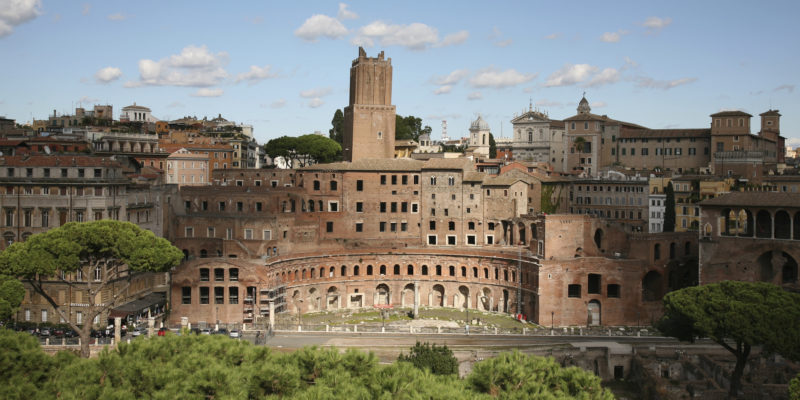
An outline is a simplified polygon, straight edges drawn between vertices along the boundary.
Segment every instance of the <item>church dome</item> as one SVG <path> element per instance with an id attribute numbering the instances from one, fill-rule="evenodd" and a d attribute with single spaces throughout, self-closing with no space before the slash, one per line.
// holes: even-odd
<path id="1" fill-rule="evenodd" d="M 584 95 L 579 103 L 577 110 L 579 114 L 585 114 L 590 113 L 591 109 L 587 100 Z"/>
<path id="2" fill-rule="evenodd" d="M 491 130 L 490 129 L 488 123 L 479 115 L 477 119 L 473 121 L 470 127 L 470 130 L 485 131 Z"/>

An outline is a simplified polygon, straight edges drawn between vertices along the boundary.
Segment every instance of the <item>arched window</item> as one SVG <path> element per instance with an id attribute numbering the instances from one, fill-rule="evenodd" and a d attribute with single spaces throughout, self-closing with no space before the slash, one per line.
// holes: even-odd
<path id="1" fill-rule="evenodd" d="M 656 261 L 660 259 L 660 244 L 658 243 L 657 242 L 654 246 L 654 261 Z"/>
<path id="2" fill-rule="evenodd" d="M 466 277 L 467 275 L 467 268 L 464 266 L 462 266 L 461 269 L 461 275 L 462 277 Z"/>
<path id="3" fill-rule="evenodd" d="M 422 275 L 428 275 L 428 266 L 426 265 L 422 265 L 421 269 Z"/>
<path id="4" fill-rule="evenodd" d="M 353 268 L 353 276 L 358 276 L 360 272 L 359 273 L 359 269 L 360 269 L 358 265 L 355 265 Z"/>
<path id="5" fill-rule="evenodd" d="M 451 265 L 450 267 L 449 265 L 449 275 L 451 276 L 455 276 L 455 267 Z"/>
<path id="6" fill-rule="evenodd" d="M 386 275 L 386 267 L 385 265 L 381 265 L 379 271 L 380 275 Z"/>
<path id="7" fill-rule="evenodd" d="M 341 271 L 340 276 L 343 277 L 347 276 L 347 267 L 343 265 L 341 267 Z"/>
<path id="8" fill-rule="evenodd" d="M 414 269 L 413 265 L 408 265 L 407 268 L 407 275 L 414 275 Z"/>
<path id="9" fill-rule="evenodd" d="M 395 264 L 393 268 L 393 274 L 396 275 L 400 275 L 400 266 L 397 264 Z"/>
<path id="10" fill-rule="evenodd" d="M 478 278 L 478 268 L 476 267 L 474 267 L 472 268 L 473 272 L 473 276 L 474 278 Z"/>
<path id="11" fill-rule="evenodd" d="M 442 266 L 440 265 L 436 265 L 435 270 L 435 272 L 437 276 L 441 276 L 442 274 Z"/>

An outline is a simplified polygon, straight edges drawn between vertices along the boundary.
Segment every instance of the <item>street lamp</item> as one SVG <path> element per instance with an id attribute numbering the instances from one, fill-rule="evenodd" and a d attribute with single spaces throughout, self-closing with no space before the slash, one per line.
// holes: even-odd
<path id="1" fill-rule="evenodd" d="M 554 311 L 551 311 L 551 335 L 553 334 L 554 326 Z"/>

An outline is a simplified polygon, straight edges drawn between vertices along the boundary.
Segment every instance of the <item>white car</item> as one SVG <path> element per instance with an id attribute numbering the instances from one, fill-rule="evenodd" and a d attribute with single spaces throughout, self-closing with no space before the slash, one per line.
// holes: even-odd
<path id="1" fill-rule="evenodd" d="M 241 334 L 239 330 L 231 330 L 229 333 L 229 337 L 232 338 L 240 338 L 241 336 Z"/>

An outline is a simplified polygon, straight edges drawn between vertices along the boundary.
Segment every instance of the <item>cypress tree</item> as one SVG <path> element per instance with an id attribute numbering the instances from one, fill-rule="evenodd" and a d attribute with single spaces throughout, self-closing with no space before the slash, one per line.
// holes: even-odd
<path id="1" fill-rule="evenodd" d="M 664 221 L 664 232 L 674 232 L 675 228 L 676 217 L 675 210 L 675 198 L 673 186 L 671 182 L 669 182 L 665 191 L 666 197 L 665 203 L 666 207 Z"/>

